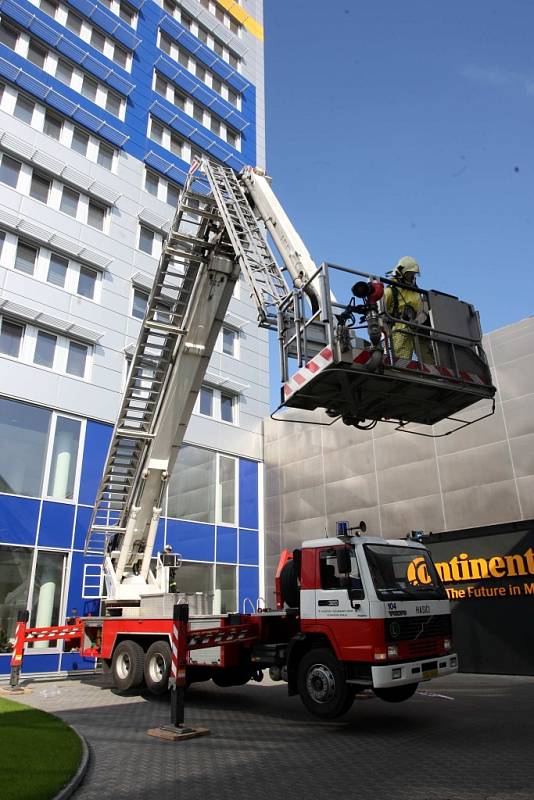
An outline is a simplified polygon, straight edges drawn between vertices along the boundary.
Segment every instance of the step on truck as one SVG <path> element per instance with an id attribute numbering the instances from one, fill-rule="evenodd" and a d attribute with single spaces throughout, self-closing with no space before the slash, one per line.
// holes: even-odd
<path id="1" fill-rule="evenodd" d="M 12 659 L 12 683 L 18 679 L 25 642 L 65 640 L 65 646 L 103 660 L 119 689 L 128 690 L 145 683 L 150 692 L 164 692 L 167 686 L 173 607 L 180 599 L 179 553 L 153 553 L 167 485 L 239 274 L 243 273 L 258 311 L 258 325 L 276 333 L 280 355 L 281 407 L 305 414 L 322 412 L 329 424 L 344 424 L 367 430 L 382 422 L 423 435 L 448 435 L 493 412 L 495 391 L 483 346 L 478 312 L 471 304 L 439 291 L 419 289 L 426 318 L 397 318 L 384 300 L 387 287 L 408 288 L 396 280 L 325 262 L 317 267 L 261 170 L 247 167 L 238 175 L 224 165 L 203 157 L 192 163 L 159 262 L 140 330 L 85 542 L 85 554 L 101 558 L 106 590 L 100 618 L 79 619 L 55 628 L 30 629 L 20 620 Z M 277 579 L 277 608 L 269 610 L 252 601 L 253 614 L 225 614 L 206 597 L 196 594 L 188 631 L 188 682 L 212 679 L 221 686 L 242 684 L 269 669 L 272 678 L 287 679 L 290 694 L 299 693 L 308 708 L 321 717 L 335 717 L 348 708 L 356 691 L 366 687 L 385 700 L 398 701 L 411 696 L 420 682 L 456 670 L 456 656 L 452 653 L 448 601 L 427 551 L 419 543 L 349 535 L 348 526 L 341 526 L 340 535 L 306 543 L 281 558 Z M 400 326 L 413 352 L 396 352 L 395 330 Z"/>

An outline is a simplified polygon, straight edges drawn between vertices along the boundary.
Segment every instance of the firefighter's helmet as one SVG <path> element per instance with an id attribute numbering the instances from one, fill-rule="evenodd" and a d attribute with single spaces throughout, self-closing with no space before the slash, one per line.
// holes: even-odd
<path id="1" fill-rule="evenodd" d="M 413 257 L 405 256 L 400 258 L 396 265 L 394 272 L 395 277 L 402 278 L 405 274 L 410 273 L 414 273 L 414 275 L 420 275 L 420 268 L 418 263 Z"/>

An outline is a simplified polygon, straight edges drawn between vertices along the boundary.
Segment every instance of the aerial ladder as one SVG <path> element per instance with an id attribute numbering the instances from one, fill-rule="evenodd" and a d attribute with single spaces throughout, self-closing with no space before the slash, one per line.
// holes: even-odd
<path id="1" fill-rule="evenodd" d="M 431 426 L 445 419 L 467 425 L 454 415 L 481 400 L 492 400 L 495 392 L 482 346 L 478 314 L 471 305 L 439 292 L 425 292 L 430 321 L 424 326 L 413 322 L 414 358 L 397 359 L 390 332 L 397 321 L 387 313 L 383 299 L 384 286 L 395 281 L 326 263 L 318 268 L 270 187 L 270 181 L 262 171 L 248 166 L 239 174 L 219 163 L 203 158 L 192 163 L 160 260 L 137 342 L 85 544 L 85 553 L 103 557 L 109 603 L 134 604 L 142 595 L 164 591 L 172 556 L 163 557 L 155 574 L 151 564 L 166 484 L 174 465 L 239 274 L 243 272 L 258 310 L 258 325 L 276 332 L 280 346 L 281 406 L 309 412 L 322 409 L 329 424 L 340 418 L 346 424 L 369 429 L 379 421 L 396 422 L 401 429 L 413 423 Z M 334 272 L 342 293 L 350 290 L 350 301 L 338 303 L 332 291 L 331 277 Z M 422 361 L 418 342 L 428 341 L 434 353 L 431 364 Z M 270 236 L 282 262 L 280 267 L 268 240 Z"/>

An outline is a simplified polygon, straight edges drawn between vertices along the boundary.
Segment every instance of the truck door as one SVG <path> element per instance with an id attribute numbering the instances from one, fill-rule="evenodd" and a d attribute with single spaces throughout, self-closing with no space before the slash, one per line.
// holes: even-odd
<path id="1" fill-rule="evenodd" d="M 369 602 L 363 595 L 363 587 L 356 555 L 351 556 L 352 568 L 349 576 L 350 588 L 361 590 L 362 596 L 352 600 L 347 585 L 347 576 L 339 573 L 337 561 L 337 552 L 343 547 L 332 547 L 319 550 L 318 566 L 319 572 L 318 588 L 316 590 L 316 619 L 369 618 Z"/>

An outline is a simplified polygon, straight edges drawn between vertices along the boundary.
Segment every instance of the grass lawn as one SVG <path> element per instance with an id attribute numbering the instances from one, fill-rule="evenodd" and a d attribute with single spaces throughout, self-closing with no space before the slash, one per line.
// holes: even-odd
<path id="1" fill-rule="evenodd" d="M 65 785 L 75 772 L 81 759 L 82 750 L 79 738 L 67 725 L 58 718 L 0 696 L 0 800 L 49 800 Z"/>

